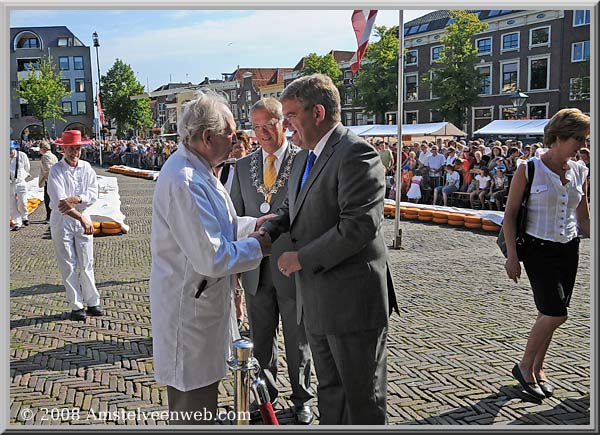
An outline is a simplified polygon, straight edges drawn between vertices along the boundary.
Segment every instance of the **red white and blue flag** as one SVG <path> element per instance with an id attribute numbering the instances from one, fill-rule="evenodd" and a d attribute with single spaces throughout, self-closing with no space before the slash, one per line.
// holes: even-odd
<path id="1" fill-rule="evenodd" d="M 371 32 L 374 25 L 375 20 L 378 10 L 354 10 L 351 21 L 355 32 L 358 46 L 357 50 L 350 62 L 350 66 L 353 73 L 356 74 L 360 67 L 360 63 L 368 45 Z"/>

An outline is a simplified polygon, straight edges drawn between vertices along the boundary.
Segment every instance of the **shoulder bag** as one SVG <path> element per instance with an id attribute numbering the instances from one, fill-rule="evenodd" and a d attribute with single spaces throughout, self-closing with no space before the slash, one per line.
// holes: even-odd
<path id="1" fill-rule="evenodd" d="M 518 259 L 521 261 L 523 252 L 526 221 L 527 211 L 527 205 L 530 194 L 533 179 L 535 171 L 535 164 L 531 159 L 527 163 L 527 182 L 516 220 L 516 247 Z M 502 227 L 497 237 L 497 243 L 505 258 L 507 258 L 507 252 L 506 241 Z"/>

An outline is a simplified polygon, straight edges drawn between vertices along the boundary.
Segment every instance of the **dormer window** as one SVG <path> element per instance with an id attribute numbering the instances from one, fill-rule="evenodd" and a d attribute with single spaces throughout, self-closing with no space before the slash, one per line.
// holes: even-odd
<path id="1" fill-rule="evenodd" d="M 39 37 L 34 33 L 30 31 L 24 31 L 17 35 L 14 41 L 14 49 L 41 49 L 41 41 Z"/>
<path id="2" fill-rule="evenodd" d="M 59 37 L 58 40 L 57 45 L 60 47 L 67 47 L 68 45 L 68 38 L 66 37 Z"/>

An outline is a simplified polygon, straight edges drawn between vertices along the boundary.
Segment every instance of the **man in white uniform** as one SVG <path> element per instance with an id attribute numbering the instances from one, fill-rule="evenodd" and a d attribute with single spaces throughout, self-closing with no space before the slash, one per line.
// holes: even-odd
<path id="1" fill-rule="evenodd" d="M 100 303 L 100 296 L 96 287 L 93 266 L 93 227 L 90 216 L 85 211 L 98 199 L 98 188 L 96 174 L 88 162 L 79 159 L 81 152 L 81 132 L 77 130 L 67 130 L 62 134 L 64 158 L 50 168 L 47 186 L 51 210 L 50 225 L 53 244 L 58 264 L 64 283 L 67 297 L 71 310 L 71 320 L 85 320 L 84 302 L 87 306 L 87 314 L 100 317 L 103 313 Z"/>
<path id="2" fill-rule="evenodd" d="M 30 173 L 30 162 L 27 156 L 24 152 L 18 150 L 18 144 L 11 140 L 10 143 L 10 163 L 9 170 L 10 192 L 11 215 L 14 225 L 11 230 L 18 231 L 24 225 L 29 225 L 27 203 L 27 186 L 26 179 Z"/>
<path id="3" fill-rule="evenodd" d="M 217 408 L 218 384 L 227 374 L 226 360 L 231 346 L 232 327 L 235 323 L 231 311 L 231 302 L 234 274 L 255 269 L 270 251 L 270 237 L 260 235 L 255 231 L 272 214 L 259 219 L 247 217 L 238 218 L 228 193 L 214 173 L 214 169 L 226 159 L 237 140 L 235 122 L 225 99 L 214 93 L 204 93 L 184 106 L 178 125 L 178 131 L 182 144 L 169 158 L 161 170 L 154 193 L 151 241 L 152 265 L 150 280 L 150 301 L 153 336 L 154 373 L 156 381 L 167 386 L 170 424 L 213 424 Z"/>

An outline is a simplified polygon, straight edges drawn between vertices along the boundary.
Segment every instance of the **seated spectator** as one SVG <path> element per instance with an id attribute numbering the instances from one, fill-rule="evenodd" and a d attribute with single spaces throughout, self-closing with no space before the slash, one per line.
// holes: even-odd
<path id="1" fill-rule="evenodd" d="M 475 210 L 475 206 L 474 202 L 476 198 L 478 198 L 482 209 L 483 209 L 485 197 L 490 187 L 491 178 L 489 174 L 487 167 L 483 167 L 477 175 L 475 175 L 475 189 L 470 194 L 469 199 L 471 208 Z"/>
<path id="2" fill-rule="evenodd" d="M 403 162 L 402 170 L 408 170 L 413 171 L 416 169 L 417 165 L 416 153 L 414 151 L 410 151 L 408 155 L 408 157 L 405 162 Z"/>
<path id="3" fill-rule="evenodd" d="M 440 191 L 443 197 L 443 205 L 447 207 L 447 201 L 448 195 L 455 192 L 459 190 L 460 184 L 460 175 L 455 169 L 453 165 L 445 165 L 446 175 L 446 182 L 444 186 L 439 186 L 434 189 L 433 205 L 437 205 L 437 198 Z"/>
<path id="4" fill-rule="evenodd" d="M 500 164 L 503 159 L 502 150 L 500 146 L 496 145 L 492 147 L 491 155 L 489 161 L 487 165 L 489 170 L 491 171 L 495 168 L 494 167 Z"/>
<path id="5" fill-rule="evenodd" d="M 496 210 L 500 211 L 504 209 L 505 199 L 508 193 L 509 183 L 508 177 L 505 175 L 506 167 L 503 165 L 499 165 L 495 168 L 492 180 L 491 187 L 489 191 L 489 207 L 491 211 L 495 205 Z"/>

